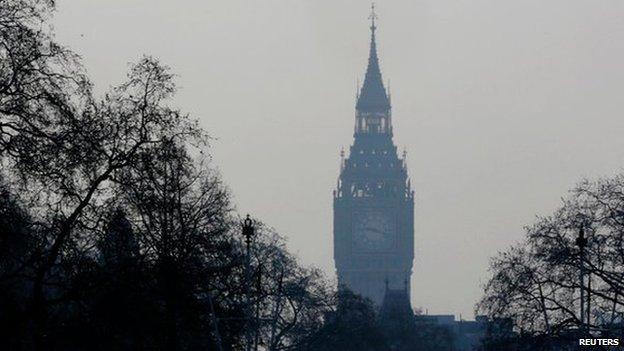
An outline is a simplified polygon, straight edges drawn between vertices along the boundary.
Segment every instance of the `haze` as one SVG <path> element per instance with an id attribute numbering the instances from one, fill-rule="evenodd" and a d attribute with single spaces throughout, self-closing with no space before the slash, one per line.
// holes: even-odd
<path id="1" fill-rule="evenodd" d="M 448 313 L 470 318 L 486 278 L 489 257 L 522 238 L 524 226 L 555 209 L 568 190 L 584 177 L 606 176 L 621 171 L 624 160 L 624 68 L 624 2 L 616 0 L 515 0 L 421 0 L 417 1 L 378 1 L 378 46 L 384 78 L 391 81 L 395 142 L 407 150 L 409 170 L 416 193 L 416 257 L 412 288 L 412 305 L 432 313 Z M 215 139 L 211 145 L 215 164 L 232 190 L 239 210 L 264 220 L 289 238 L 289 246 L 305 263 L 319 266 L 333 280 L 332 235 L 332 192 L 338 173 L 340 147 L 347 149 L 352 141 L 356 80 L 364 75 L 369 43 L 368 17 L 370 2 L 350 0 L 179 1 L 151 0 L 59 0 L 54 22 L 58 40 L 80 53 L 99 93 L 122 80 L 130 62 L 145 54 L 156 56 L 178 73 L 180 90 L 174 104 L 198 118 Z"/>

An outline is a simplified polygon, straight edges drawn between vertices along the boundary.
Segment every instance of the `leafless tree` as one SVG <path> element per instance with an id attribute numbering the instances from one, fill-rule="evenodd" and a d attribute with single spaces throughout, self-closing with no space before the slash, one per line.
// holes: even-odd
<path id="1" fill-rule="evenodd" d="M 86 326 L 103 326 L 114 321 L 114 316 L 104 321 L 78 322 L 81 317 L 105 313 L 114 296 L 130 291 L 146 302 L 146 316 L 159 316 L 162 307 L 164 326 L 153 338 L 163 340 L 162 347 L 169 350 L 203 348 L 207 345 L 235 349 L 242 344 L 241 331 L 251 317 L 244 314 L 244 248 L 239 242 L 238 226 L 228 192 L 221 179 L 202 158 L 191 156 L 204 150 L 208 137 L 193 119 L 168 105 L 176 89 L 171 71 L 156 59 L 146 56 L 131 66 L 126 80 L 100 97 L 94 96 L 91 83 L 82 68 L 79 56 L 54 41 L 47 22 L 54 9 L 54 0 L 0 0 L 0 164 L 12 198 L 0 196 L 0 211 L 24 212 L 25 225 L 10 231 L 26 241 L 19 261 L 2 261 L 1 279 L 8 278 L 7 271 L 28 281 L 26 317 L 32 324 L 20 330 L 31 332 L 34 350 L 45 350 L 55 338 L 54 330 L 75 327 L 73 337 L 88 339 L 75 331 Z M 331 293 L 318 270 L 303 267 L 287 251 L 282 238 L 263 225 L 253 250 L 253 276 L 258 281 L 252 301 L 255 313 L 256 345 L 272 350 L 297 349 L 321 326 Z M 127 275 L 108 272 L 121 259 L 133 267 Z M 140 279 L 141 286 L 128 290 L 116 285 L 128 284 L 129 277 Z M 4 250 L 8 234 L 0 238 L 0 261 L 10 256 Z M 98 279 L 112 276 L 104 285 Z M 103 286 L 108 296 L 103 297 L 100 290 Z M 124 339 L 118 345 L 129 345 Z M 55 320 L 55 314 L 65 314 Z"/>
<path id="2" fill-rule="evenodd" d="M 485 294 L 476 309 L 494 317 L 511 317 L 519 330 L 536 334 L 557 335 L 570 330 L 588 326 L 590 331 L 598 333 L 612 332 L 614 327 L 622 323 L 624 283 L 624 175 L 606 178 L 595 181 L 584 181 L 577 186 L 564 201 L 562 206 L 550 216 L 539 218 L 535 224 L 527 228 L 525 241 L 496 256 L 491 263 L 491 277 L 485 286 Z M 580 256 L 576 242 L 581 226 L 589 240 L 584 255 Z M 585 317 L 586 326 L 581 324 L 579 292 L 582 288 L 587 297 L 585 311 L 589 311 L 589 318 Z M 580 285 L 579 272 L 582 265 L 586 276 L 584 285 Z"/>
<path id="3" fill-rule="evenodd" d="M 46 311 L 46 297 L 43 292 L 47 277 L 62 256 L 67 244 L 74 239 L 80 228 L 92 228 L 99 222 L 101 209 L 111 195 L 111 185 L 116 173 L 135 163 L 138 156 L 145 148 L 177 138 L 202 138 L 202 131 L 188 117 L 166 106 L 165 102 L 175 91 L 173 77 L 166 68 L 153 58 L 145 57 L 131 68 L 127 81 L 111 91 L 98 101 L 92 96 L 90 83 L 83 73 L 76 55 L 52 41 L 44 28 L 47 17 L 52 10 L 53 1 L 6 0 L 0 3 L 0 155 L 4 169 L 15 175 L 13 185 L 24 190 L 38 222 L 44 224 L 45 247 L 37 253 L 37 263 L 33 279 L 33 300 L 34 326 L 38 348 L 42 348 Z"/>
<path id="4" fill-rule="evenodd" d="M 317 269 L 304 267 L 286 249 L 284 239 L 271 228 L 260 222 L 257 240 L 253 247 L 253 265 L 255 283 L 253 303 L 254 319 L 257 328 L 256 342 L 268 350 L 286 350 L 301 349 L 308 341 L 308 337 L 314 333 L 322 326 L 325 314 L 331 310 L 332 298 L 331 288 Z"/>
<path id="5" fill-rule="evenodd" d="M 174 350 L 180 342 L 180 319 L 191 314 L 188 309 L 200 307 L 208 314 L 212 301 L 208 301 L 220 285 L 219 280 L 228 279 L 228 272 L 241 262 L 234 253 L 230 233 L 232 210 L 228 192 L 217 174 L 202 163 L 195 162 L 188 154 L 183 144 L 171 141 L 160 145 L 154 145 L 142 151 L 139 158 L 116 178 L 128 206 L 128 213 L 142 245 L 143 255 L 156 272 L 165 312 L 167 349 Z M 210 335 L 212 330 L 207 330 L 206 335 Z"/>

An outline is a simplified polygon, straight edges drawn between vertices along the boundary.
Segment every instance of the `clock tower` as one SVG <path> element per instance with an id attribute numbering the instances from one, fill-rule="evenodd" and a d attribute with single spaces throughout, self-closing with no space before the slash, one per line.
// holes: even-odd
<path id="1" fill-rule="evenodd" d="M 371 38 L 368 64 L 363 85 L 358 92 L 355 117 L 354 139 L 347 158 L 342 151 L 339 180 L 334 195 L 334 257 L 339 285 L 371 299 L 377 306 L 381 305 L 387 287 L 396 288 L 409 287 L 414 255 L 413 223 L 414 219 L 414 196 L 407 173 L 404 153 L 400 159 L 393 138 L 390 94 L 384 86 L 377 57 L 375 15 L 374 10 L 371 16 Z"/>

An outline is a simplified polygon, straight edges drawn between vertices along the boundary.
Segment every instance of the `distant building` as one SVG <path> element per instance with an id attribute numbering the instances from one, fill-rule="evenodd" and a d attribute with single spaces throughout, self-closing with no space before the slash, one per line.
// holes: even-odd
<path id="1" fill-rule="evenodd" d="M 355 117 L 354 140 L 347 157 L 341 160 L 339 180 L 334 193 L 334 257 L 339 285 L 370 299 L 379 307 L 384 296 L 385 282 L 392 288 L 402 287 L 405 281 L 409 286 L 414 255 L 413 223 L 414 219 L 414 196 L 410 186 L 404 157 L 400 159 L 393 141 L 393 132 L 390 96 L 383 83 L 378 60 L 375 34 L 376 30 L 374 12 L 372 16 L 370 51 L 364 83 L 358 94 Z"/>
<path id="2" fill-rule="evenodd" d="M 483 343 L 484 338 L 494 334 L 500 337 L 510 337 L 514 335 L 513 331 L 513 327 L 511 319 L 497 319 L 491 320 L 484 316 L 477 316 L 474 321 L 456 320 L 454 315 L 415 315 L 415 320 L 416 328 L 424 328 L 433 326 L 447 329 L 452 336 L 453 342 L 453 351 L 472 351 L 479 350 Z"/>

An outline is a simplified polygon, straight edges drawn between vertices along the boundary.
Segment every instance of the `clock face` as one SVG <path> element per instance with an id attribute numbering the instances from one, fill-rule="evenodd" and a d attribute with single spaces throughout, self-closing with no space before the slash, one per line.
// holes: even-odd
<path id="1" fill-rule="evenodd" d="M 372 252 L 388 251 L 394 249 L 396 226 L 396 222 L 391 215 L 382 211 L 368 210 L 354 213 L 353 232 L 353 239 L 354 247 L 358 250 Z"/>

